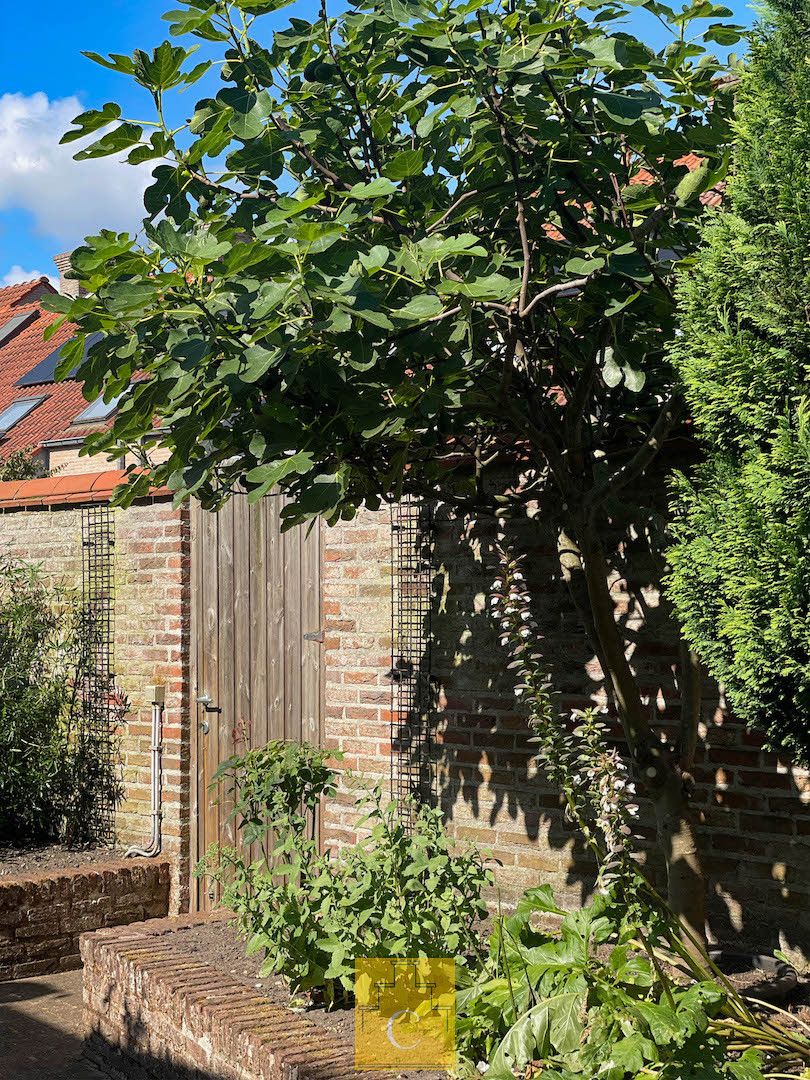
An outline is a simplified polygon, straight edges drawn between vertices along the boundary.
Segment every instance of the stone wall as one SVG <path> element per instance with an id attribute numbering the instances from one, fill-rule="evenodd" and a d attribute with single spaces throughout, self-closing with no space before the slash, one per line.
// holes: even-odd
<path id="1" fill-rule="evenodd" d="M 81 947 L 84 969 L 84 1011 L 87 1057 L 117 1080 L 290 1080 L 345 1080 L 354 1074 L 353 1047 L 301 1015 L 274 1004 L 224 972 L 180 950 L 171 939 L 185 927 L 199 921 L 199 917 L 167 920 L 123 930 L 103 931 L 83 937 Z M 381 1074 L 370 1073 L 369 1080 L 381 1080 Z"/>
<path id="2" fill-rule="evenodd" d="M 165 687 L 163 742 L 163 851 L 173 857 L 173 910 L 183 910 L 187 904 L 189 871 L 189 660 L 190 536 L 187 510 L 174 510 L 167 497 L 156 497 L 114 512 L 114 577 L 115 581 L 113 666 L 117 686 L 130 704 L 116 734 L 124 793 L 116 815 L 116 843 L 123 846 L 147 844 L 151 832 L 150 791 L 151 704 L 155 685 Z M 80 590 L 82 565 L 81 494 L 77 487 L 88 477 L 76 477 L 73 501 L 55 501 L 52 505 L 26 504 L 0 499 L 0 550 L 22 560 L 39 563 L 51 579 Z M 33 485 L 47 486 L 48 481 L 34 481 Z"/>
<path id="3" fill-rule="evenodd" d="M 562 902 L 573 907 L 590 894 L 594 867 L 563 814 L 557 793 L 546 784 L 533 762 L 526 717 L 515 698 L 487 609 L 487 591 L 497 571 L 488 527 L 436 522 L 434 640 L 430 665 L 437 682 L 435 769 L 437 794 L 452 832 L 460 839 L 473 841 L 492 852 L 501 893 L 506 900 L 539 881 L 551 882 Z M 762 747 L 761 739 L 732 721 L 715 686 L 706 680 L 695 774 L 705 867 L 709 877 L 711 934 L 719 941 L 788 949 L 799 962 L 810 953 L 810 776 Z M 391 665 L 390 536 L 387 514 L 367 514 L 325 531 L 326 745 L 346 752 L 346 765 L 385 779 L 390 769 L 390 685 L 384 676 Z M 644 559 L 631 534 L 619 544 L 619 564 L 631 577 L 617 575 L 612 587 L 618 613 L 632 636 L 631 660 L 663 738 L 674 738 L 680 711 L 677 648 L 660 591 L 661 562 Z M 601 670 L 571 608 L 566 586 L 559 578 L 554 538 L 534 526 L 516 541 L 528 552 L 527 571 L 562 707 L 572 709 L 606 702 Z M 325 812 L 325 838 L 333 844 L 352 843 L 354 814 L 352 793 L 345 791 Z M 660 881 L 664 867 L 648 812 L 643 823 L 647 867 Z"/>
<path id="4" fill-rule="evenodd" d="M 162 917 L 169 913 L 170 863 L 165 860 L 134 859 L 102 862 L 73 869 L 33 871 L 16 877 L 0 877 L 0 981 L 26 978 L 79 968 L 81 964 L 79 950 L 80 936 L 88 931 Z"/>

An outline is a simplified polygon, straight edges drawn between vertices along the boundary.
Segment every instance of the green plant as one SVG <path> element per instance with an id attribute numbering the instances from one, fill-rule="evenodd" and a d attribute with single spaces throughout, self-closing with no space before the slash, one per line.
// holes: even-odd
<path id="1" fill-rule="evenodd" d="M 44 477 L 47 473 L 42 459 L 36 455 L 33 447 L 15 450 L 0 462 L 0 481 L 24 480 Z"/>
<path id="2" fill-rule="evenodd" d="M 806 61 L 810 39 L 810 5 L 804 0 L 776 0 L 763 8 L 763 20 L 752 37 L 750 58 L 737 91 L 739 103 L 733 173 L 722 209 L 708 220 L 701 254 L 687 266 L 678 286 L 682 335 L 673 351 L 706 460 L 675 486 L 676 525 L 668 591 L 687 639 L 724 688 L 735 716 L 763 731 L 768 747 L 807 765 L 810 757 L 810 559 L 810 406 L 807 392 L 810 331 L 806 301 L 810 280 L 807 252 L 810 241 L 810 70 Z"/>
<path id="3" fill-rule="evenodd" d="M 540 1074 L 544 1080 L 567 1080 L 586 1077 L 620 1080 L 647 1077 L 665 1080 L 762 1079 L 763 1058 L 751 1045 L 733 1053 L 721 1019 L 728 995 L 715 981 L 677 983 L 667 977 L 653 955 L 645 951 L 646 934 L 654 931 L 647 918 L 643 940 L 623 899 L 608 892 L 577 912 L 567 913 L 557 906 L 548 885 L 527 891 L 513 916 L 498 918 L 489 943 L 487 963 L 474 977 L 468 977 L 458 996 L 458 1032 L 463 1074 L 478 1076 L 477 1062 L 486 1062 L 485 1080 L 514 1080 L 514 1076 Z M 539 930 L 534 920 L 550 916 L 561 919 L 558 932 Z"/>
<path id="4" fill-rule="evenodd" d="M 220 764 L 212 780 L 212 786 L 223 785 L 223 792 L 233 807 L 232 816 L 238 823 L 242 841 L 246 844 L 259 844 L 266 864 L 270 864 L 270 851 L 267 845 L 271 829 L 282 829 L 298 841 L 305 839 L 309 827 L 314 827 L 314 816 L 321 799 L 335 796 L 336 789 L 336 773 L 326 762 L 340 760 L 342 755 L 336 751 L 324 751 L 304 743 L 273 740 L 264 746 L 231 757 Z"/>
<path id="5" fill-rule="evenodd" d="M 37 567 L 17 562 L 6 555 L 0 555 L 0 837 L 13 841 L 57 839 L 63 827 L 63 798 L 69 754 L 65 734 L 71 700 L 71 676 L 75 638 L 75 606 L 67 593 L 49 589 Z"/>
<path id="6" fill-rule="evenodd" d="M 479 950 L 479 922 L 487 912 L 480 893 L 492 880 L 476 851 L 454 851 L 442 827 L 440 811 L 423 806 L 414 812 L 412 829 L 407 828 L 395 803 L 384 801 L 380 789 L 363 793 L 358 802 L 367 811 L 357 826 L 362 834 L 356 845 L 321 855 L 308 831 L 306 810 L 314 811 L 320 796 L 334 794 L 335 774 L 325 766 L 326 754 L 307 746 L 274 743 L 224 764 L 222 774 L 237 790 L 235 817 L 244 841 L 259 844 L 263 853 L 252 862 L 237 848 L 213 848 L 197 871 L 223 883 L 223 903 L 235 912 L 251 952 L 265 952 L 263 972 L 282 974 L 295 992 L 321 989 L 330 1003 L 352 991 L 355 957 L 443 956 L 464 957 Z M 241 821 L 239 807 L 249 812 Z"/>
<path id="7" fill-rule="evenodd" d="M 714 966 L 703 945 L 701 930 L 675 915 L 648 880 L 634 858 L 635 791 L 627 766 L 609 742 L 609 732 L 592 709 L 570 719 L 560 713 L 538 649 L 537 631 L 521 561 L 499 545 L 500 575 L 493 583 L 490 604 L 516 676 L 515 694 L 526 700 L 529 721 L 535 731 L 539 763 L 564 796 L 567 811 L 597 861 L 600 895 L 580 912 L 566 913 L 555 904 L 549 886 L 527 891 L 512 918 L 499 918 L 488 946 L 489 962 L 468 982 L 459 1001 L 460 1027 L 468 1071 L 483 1057 L 490 1080 L 507 1080 L 530 1065 L 558 1080 L 585 1075 L 620 1080 L 626 1076 L 695 1077 L 729 1076 L 742 1080 L 758 1080 L 763 1061 L 770 1067 L 788 1063 L 808 1066 L 810 1042 L 757 1015 Z M 559 934 L 542 934 L 532 920 L 549 914 L 563 918 Z M 666 973 L 664 964 L 679 971 L 679 982 Z M 670 858 L 670 873 L 679 863 Z"/>
<path id="8" fill-rule="evenodd" d="M 37 566 L 0 554 L 0 838 L 17 843 L 60 840 L 75 845 L 100 841 L 98 806 L 116 805 L 120 791 L 115 758 L 85 712 L 88 706 L 82 692 L 92 654 L 91 643 L 92 623 L 70 590 L 48 580 Z"/>
<path id="9" fill-rule="evenodd" d="M 163 462 L 131 477 L 123 502 L 163 482 L 216 507 L 240 484 L 256 499 L 277 486 L 288 497 L 283 516 L 290 523 L 322 515 L 331 523 L 413 492 L 477 514 L 526 513 L 536 504 L 560 537 L 561 562 L 585 630 L 594 642 L 634 760 L 659 748 L 643 689 L 626 658 L 633 634 L 616 614 L 610 583 L 619 558 L 603 542 L 609 524 L 647 523 L 656 510 L 650 474 L 662 445 L 684 414 L 678 381 L 663 348 L 674 332 L 674 264 L 697 245 L 700 196 L 725 176 L 731 98 L 712 48 L 739 38 L 725 8 L 697 0 L 678 11 L 659 1 L 648 5 L 667 41 L 658 49 L 630 33 L 636 0 L 483 0 L 362 0 L 335 15 L 305 9 L 276 34 L 263 30 L 276 3 L 254 0 L 188 0 L 168 15 L 173 37 L 204 40 L 223 62 L 197 64 L 190 49 L 166 40 L 153 51 L 94 59 L 140 84 L 153 99 L 152 119 L 126 118 L 114 102 L 80 115 L 65 141 L 93 136 L 78 158 L 127 153 L 130 163 L 154 162 L 154 181 L 145 192 L 145 244 L 108 230 L 90 238 L 73 255 L 73 272 L 90 295 L 47 300 L 77 324 L 80 332 L 64 352 L 63 375 L 76 365 L 89 394 L 130 391 L 108 430 L 89 439 L 87 449 L 122 454 L 157 432 L 168 452 Z M 647 777 L 648 795 L 660 805 L 661 849 L 670 852 L 669 823 L 683 819 L 683 844 L 690 843 L 687 791 L 677 767 L 659 754 Z M 672 873 L 670 898 L 698 924 L 699 883 Z M 212 85 L 193 110 L 176 111 L 175 94 L 205 79 Z M 513 476 L 515 446 L 520 446 L 520 483 Z M 691 151 L 702 159 L 691 172 L 683 161 Z M 102 334 L 84 357 L 86 334 Z"/>

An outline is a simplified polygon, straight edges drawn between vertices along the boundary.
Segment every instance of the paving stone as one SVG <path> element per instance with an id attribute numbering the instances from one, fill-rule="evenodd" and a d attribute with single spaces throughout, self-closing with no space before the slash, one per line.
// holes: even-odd
<path id="1" fill-rule="evenodd" d="M 4 1080 L 106 1080 L 106 1075 L 82 1058 L 82 974 L 80 970 L 16 981 L 0 983 L 0 1074 Z"/>

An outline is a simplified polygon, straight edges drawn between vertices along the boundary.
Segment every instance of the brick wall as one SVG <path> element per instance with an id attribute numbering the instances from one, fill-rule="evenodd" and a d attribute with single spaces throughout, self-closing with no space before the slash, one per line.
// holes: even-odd
<path id="1" fill-rule="evenodd" d="M 45 450 L 48 471 L 63 476 L 85 474 L 92 471 L 104 472 L 111 468 L 110 462 L 101 454 L 91 458 L 80 455 L 80 447 L 75 446 L 49 448 Z"/>
<path id="2" fill-rule="evenodd" d="M 487 614 L 487 590 L 496 572 L 488 525 L 469 527 L 446 521 L 436 525 L 436 608 L 433 617 L 432 671 L 438 682 L 436 777 L 438 794 L 452 833 L 492 851 L 503 896 L 507 898 L 540 881 L 550 881 L 566 905 L 580 904 L 592 887 L 592 865 L 561 810 L 558 797 L 533 764 L 526 717 L 516 702 L 505 668 L 505 658 Z M 714 685 L 705 682 L 696 774 L 704 856 L 709 879 L 711 933 L 722 942 L 737 941 L 761 948 L 784 947 L 799 959 L 810 954 L 810 776 L 762 749 L 760 739 L 732 722 Z M 390 769 L 389 715 L 390 687 L 384 676 L 390 665 L 390 537 L 387 514 L 366 514 L 326 531 L 324 591 L 326 639 L 326 742 L 347 752 L 347 763 L 377 777 L 387 777 Z M 676 649 L 658 585 L 661 562 L 644 559 L 631 534 L 619 546 L 620 565 L 633 567 L 633 578 L 617 576 L 612 586 L 618 614 L 633 634 L 631 660 L 664 737 L 673 735 L 680 710 Z M 601 670 L 571 608 L 566 586 L 559 578 L 554 537 L 532 527 L 517 543 L 532 553 L 526 567 L 557 688 L 567 709 L 606 702 Z M 353 841 L 353 797 L 345 790 L 325 815 L 325 837 L 332 843 Z M 641 826 L 647 838 L 646 865 L 660 879 L 664 868 L 648 812 Z"/>
<path id="3" fill-rule="evenodd" d="M 390 771 L 390 721 L 391 687 L 385 676 L 391 665 L 391 534 L 388 513 L 361 511 L 355 519 L 324 530 L 324 561 L 322 579 L 324 632 L 324 673 L 325 695 L 324 746 L 344 752 L 343 768 L 360 770 L 368 777 L 388 779 Z M 353 842 L 356 816 L 354 795 L 342 789 L 332 804 L 326 808 L 323 837 L 327 843 Z"/>
<path id="4" fill-rule="evenodd" d="M 160 920 L 152 924 L 86 935 L 81 941 L 84 975 L 85 1054 L 110 1076 L 122 1080 L 291 1080 L 345 1080 L 355 1074 L 353 1045 L 301 1015 L 273 1003 L 220 969 L 184 952 L 172 940 L 201 919 Z M 368 1080 L 391 1080 L 392 1074 L 368 1073 Z"/>
<path id="5" fill-rule="evenodd" d="M 28 872 L 21 877 L 0 877 L 0 982 L 80 968 L 79 939 L 84 932 L 166 916 L 169 907 L 170 865 L 168 861 L 136 859 L 124 861 L 111 861 L 73 869 Z"/>
<path id="6" fill-rule="evenodd" d="M 189 625 L 188 621 L 190 540 L 187 510 L 175 510 L 166 498 L 156 498 L 114 512 L 115 627 L 113 665 L 118 685 L 131 705 L 118 731 L 124 796 L 116 815 L 117 844 L 144 846 L 151 834 L 150 793 L 151 704 L 155 685 L 165 686 L 163 777 L 163 851 L 173 856 L 173 908 L 183 911 L 188 899 L 189 854 L 188 703 L 189 681 Z M 81 588 L 81 509 L 74 505 L 41 508 L 0 510 L 0 549 L 24 560 L 40 563 L 47 574 L 74 587 Z"/>

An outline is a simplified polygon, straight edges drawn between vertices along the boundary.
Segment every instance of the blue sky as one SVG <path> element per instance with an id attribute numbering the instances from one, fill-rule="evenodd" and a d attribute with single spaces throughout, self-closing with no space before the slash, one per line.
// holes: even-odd
<path id="1" fill-rule="evenodd" d="M 0 0 L 0 159 L 0 285 L 40 273 L 54 274 L 52 256 L 77 245 L 85 234 L 101 227 L 132 228 L 138 220 L 143 179 L 140 172 L 109 159 L 79 164 L 72 162 L 69 148 L 58 148 L 58 139 L 76 112 L 114 99 L 123 105 L 125 114 L 149 116 L 139 108 L 138 88 L 126 79 L 94 64 L 81 55 L 82 51 L 131 53 L 136 47 L 151 48 L 167 36 L 168 25 L 159 18 L 166 9 L 180 5 L 169 0 L 41 0 Z M 307 16 L 315 9 L 315 0 L 301 0 L 274 18 L 284 24 L 291 13 Z M 753 16 L 745 0 L 730 0 L 737 22 L 749 24 Z"/>

